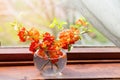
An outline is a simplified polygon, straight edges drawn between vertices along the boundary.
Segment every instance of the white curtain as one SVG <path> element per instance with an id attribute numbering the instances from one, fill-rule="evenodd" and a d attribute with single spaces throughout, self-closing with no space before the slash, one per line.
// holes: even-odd
<path id="1" fill-rule="evenodd" d="M 66 6 L 70 8 L 77 9 L 80 13 L 81 14 L 86 18 L 87 18 L 88 21 L 99 31 L 103 34 L 110 40 L 119 47 L 120 47 L 120 0 L 67 0 L 67 2 L 65 3 L 68 3 L 63 5 Z"/>

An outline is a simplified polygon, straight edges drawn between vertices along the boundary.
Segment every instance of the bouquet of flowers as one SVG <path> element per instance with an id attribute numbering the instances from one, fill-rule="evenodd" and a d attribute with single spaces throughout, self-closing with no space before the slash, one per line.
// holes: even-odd
<path id="1" fill-rule="evenodd" d="M 78 19 L 75 23 L 75 24 L 72 25 L 68 28 L 70 29 L 65 29 L 64 30 L 63 25 L 67 23 L 65 22 L 61 22 L 59 21 L 55 18 L 52 23 L 51 23 L 49 27 L 52 28 L 57 27 L 60 31 L 57 37 L 56 37 L 48 32 L 41 32 L 33 27 L 30 29 L 29 30 L 24 27 L 21 25 L 17 23 L 12 23 L 12 27 L 13 25 L 16 30 L 17 30 L 20 41 L 23 42 L 30 41 L 30 45 L 29 49 L 32 53 L 32 54 L 36 53 L 41 57 L 46 60 L 49 58 L 52 58 L 47 62 L 51 62 L 49 63 L 56 65 L 58 68 L 57 63 L 59 61 L 59 57 L 63 56 L 63 51 L 62 53 L 61 49 L 67 49 L 69 52 L 72 46 L 72 44 L 73 44 L 79 40 L 81 40 L 81 34 L 86 33 L 89 31 L 88 22 L 83 18 Z M 44 68 L 46 64 L 45 64 L 42 69 Z"/>

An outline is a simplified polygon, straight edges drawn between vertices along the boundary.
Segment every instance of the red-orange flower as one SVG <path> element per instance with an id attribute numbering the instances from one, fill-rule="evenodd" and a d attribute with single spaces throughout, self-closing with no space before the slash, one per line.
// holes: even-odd
<path id="1" fill-rule="evenodd" d="M 34 41 L 32 42 L 31 43 L 29 49 L 30 51 L 34 53 L 37 49 L 39 46 L 39 42 L 38 41 Z"/>
<path id="2" fill-rule="evenodd" d="M 50 41 L 54 41 L 54 36 L 53 35 L 49 35 L 51 34 L 47 32 L 43 35 L 43 38 L 44 36 L 43 41 L 47 41 L 45 40 Z"/>
<path id="3" fill-rule="evenodd" d="M 76 24 L 84 26 L 87 26 L 87 23 L 83 20 L 80 19 L 76 21 Z"/>
<path id="4" fill-rule="evenodd" d="M 59 58 L 59 55 L 57 55 L 57 51 L 55 50 L 56 51 L 52 50 L 54 51 L 49 51 L 49 55 L 51 59 L 51 61 L 53 64 L 57 62 Z"/>
<path id="5" fill-rule="evenodd" d="M 40 34 L 38 30 L 34 28 L 32 28 L 28 31 L 29 39 L 30 40 L 39 41 L 40 37 Z"/>
<path id="6" fill-rule="evenodd" d="M 23 27 L 19 30 L 18 35 L 21 42 L 25 42 L 27 38 L 27 36 L 26 29 Z"/>
<path id="7" fill-rule="evenodd" d="M 47 32 L 43 35 L 43 39 L 42 43 L 43 43 L 45 47 L 49 47 L 53 44 L 54 40 L 55 40 L 53 35 L 49 35 L 51 34 Z"/>
<path id="8" fill-rule="evenodd" d="M 58 40 L 56 41 L 54 41 L 51 47 L 50 45 L 48 48 L 48 50 L 60 50 L 62 45 L 60 44 L 62 43 Z"/>
<path id="9" fill-rule="evenodd" d="M 77 34 L 79 34 L 79 30 L 75 28 L 70 27 L 72 28 L 65 30 L 62 32 L 61 32 L 59 37 L 60 39 L 61 45 L 62 43 L 62 48 L 64 49 L 68 49 L 68 48 L 70 44 L 74 44 L 76 41 L 80 39 L 79 35 Z"/>
<path id="10" fill-rule="evenodd" d="M 44 50 L 43 49 L 39 49 L 37 54 L 41 57 L 45 59 L 47 59 L 48 58 Z"/>

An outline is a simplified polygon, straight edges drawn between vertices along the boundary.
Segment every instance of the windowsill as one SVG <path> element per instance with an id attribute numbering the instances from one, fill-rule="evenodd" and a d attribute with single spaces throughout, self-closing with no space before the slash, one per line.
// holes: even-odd
<path id="1" fill-rule="evenodd" d="M 82 47 L 84 48 L 75 48 L 70 52 L 68 52 L 68 63 L 64 70 L 63 71 L 63 75 L 58 77 L 47 77 L 41 76 L 34 66 L 33 65 L 33 57 L 28 50 L 28 48 L 0 48 L 0 72 L 0 79 L 5 80 L 9 79 L 8 80 L 29 79 L 51 79 L 49 78 L 57 79 L 55 78 L 64 79 L 78 79 L 76 78 L 83 79 L 91 79 L 112 78 L 120 78 L 120 48 L 113 47 L 107 48 L 97 48 L 99 47 L 94 48 L 90 47 L 86 48 Z"/>
<path id="2" fill-rule="evenodd" d="M 79 47 L 81 48 L 77 47 L 79 48 L 74 48 L 69 52 L 67 52 L 68 60 L 120 60 L 120 48 L 115 47 L 111 47 L 109 48 L 110 47 L 105 48 L 107 47 L 99 47 L 101 48 L 97 47 L 96 48 L 94 47 Z M 1 46 L 0 51 L 0 61 L 31 61 L 33 60 L 33 56 L 29 50 L 28 48 L 18 48 L 20 47 L 12 48 L 2 48 Z"/>
<path id="3" fill-rule="evenodd" d="M 36 79 L 34 80 L 38 79 L 36 80 L 41 79 L 117 79 L 119 78 L 120 80 L 120 63 L 111 63 L 103 64 L 105 63 L 101 63 L 99 64 L 73 64 L 75 65 L 71 64 L 67 64 L 67 65 L 64 69 L 62 73 L 63 73 L 63 75 L 55 77 L 47 77 L 40 75 L 39 71 L 32 65 L 30 66 L 11 66 L 1 67 L 0 70 L 0 79 L 5 80 L 19 80 L 17 79 L 24 80 L 31 80 L 32 78 L 32 80 Z"/>

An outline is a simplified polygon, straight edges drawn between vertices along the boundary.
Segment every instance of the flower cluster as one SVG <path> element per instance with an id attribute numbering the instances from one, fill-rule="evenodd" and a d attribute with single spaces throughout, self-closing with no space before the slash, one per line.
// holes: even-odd
<path id="1" fill-rule="evenodd" d="M 41 56 L 45 59 L 49 58 L 47 57 L 51 58 L 55 58 L 55 59 L 50 61 L 53 63 L 57 62 L 59 57 L 63 55 L 63 52 L 62 54 L 61 49 L 70 49 L 71 45 L 75 43 L 77 41 L 81 39 L 80 35 L 87 32 L 88 30 L 87 23 L 84 19 L 80 19 L 78 20 L 77 20 L 75 24 L 70 26 L 70 28 L 68 29 L 63 29 L 59 34 L 57 38 L 53 35 L 48 32 L 44 32 L 44 33 L 38 31 L 37 29 L 33 28 L 32 28 L 28 30 L 24 27 L 22 26 L 18 26 L 18 35 L 21 42 L 25 42 L 28 41 L 32 42 L 30 44 L 29 50 L 33 53 L 37 52 L 38 55 Z M 54 20 L 52 24 L 50 25 L 55 25 L 51 27 L 53 27 L 57 25 L 59 25 L 59 23 L 58 22 Z M 47 55 L 45 51 L 49 51 L 49 52 Z M 56 50 L 58 52 L 53 52 Z M 60 25 L 59 28 L 61 27 Z M 81 28 L 83 29 L 80 29 Z"/>

